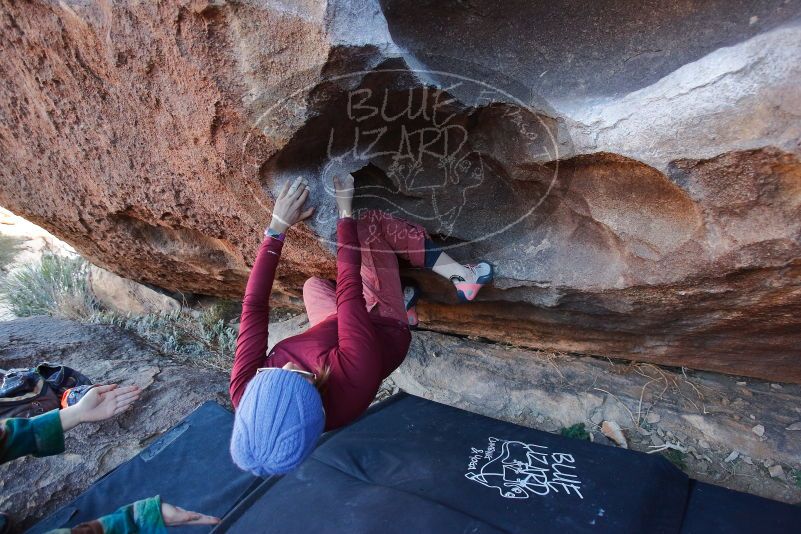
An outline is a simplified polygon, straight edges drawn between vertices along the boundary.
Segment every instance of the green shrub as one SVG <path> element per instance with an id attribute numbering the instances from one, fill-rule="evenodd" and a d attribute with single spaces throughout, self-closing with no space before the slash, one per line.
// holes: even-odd
<path id="1" fill-rule="evenodd" d="M 241 304 L 235 301 L 224 299 L 216 299 L 213 304 L 204 308 L 200 319 L 204 324 L 209 325 L 215 324 L 219 321 L 228 322 L 238 317 L 241 312 Z"/>
<path id="2" fill-rule="evenodd" d="M 41 257 L 40 262 L 24 266 L 11 272 L 5 279 L 0 280 L 0 300 L 4 301 L 11 312 L 20 317 L 39 315 L 50 315 L 100 324 L 112 324 L 133 332 L 155 346 L 164 353 L 180 356 L 188 356 L 214 368 L 229 371 L 233 361 L 237 334 L 236 330 L 228 325 L 228 321 L 238 313 L 237 303 L 224 301 L 218 302 L 199 313 L 183 309 L 168 313 L 156 313 L 137 316 L 127 315 L 102 309 L 95 301 L 88 284 L 88 263 L 80 257 L 66 257 L 47 253 Z"/>
<path id="3" fill-rule="evenodd" d="M 12 262 L 21 249 L 22 240 L 18 238 L 1 234 L 0 235 L 0 270 L 2 270 Z"/>
<path id="4" fill-rule="evenodd" d="M 46 253 L 41 258 L 39 262 L 24 266 L 9 273 L 0 283 L 0 297 L 15 315 L 21 317 L 37 315 L 53 315 L 75 319 L 86 318 L 94 312 L 96 307 L 87 282 L 87 263 L 81 257 L 69 257 Z"/>
<path id="5" fill-rule="evenodd" d="M 801 469 L 793 469 L 791 472 L 791 477 L 798 488 L 801 488 Z"/>
<path id="6" fill-rule="evenodd" d="M 672 463 L 680 469 L 683 470 L 687 470 L 687 465 L 685 461 L 686 457 L 687 457 L 686 453 L 673 449 L 668 449 L 661 453 Z"/>
<path id="7" fill-rule="evenodd" d="M 589 434 L 586 428 L 584 423 L 578 423 L 568 427 L 563 428 L 559 431 L 561 435 L 566 437 L 583 440 L 589 440 Z"/>
<path id="8" fill-rule="evenodd" d="M 154 345 L 164 353 L 196 359 L 202 363 L 221 370 L 230 371 L 234 356 L 237 332 L 223 320 L 214 318 L 213 313 L 205 313 L 195 316 L 191 311 L 178 310 L 172 312 L 137 316 L 125 315 L 107 311 L 99 311 L 90 318 L 90 322 L 101 324 L 112 324 L 131 331 Z"/>

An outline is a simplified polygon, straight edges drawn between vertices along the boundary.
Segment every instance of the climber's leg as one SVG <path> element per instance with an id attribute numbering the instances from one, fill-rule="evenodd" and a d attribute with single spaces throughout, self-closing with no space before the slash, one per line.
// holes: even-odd
<path id="1" fill-rule="evenodd" d="M 454 285 L 457 291 L 457 295 L 461 301 L 474 300 L 482 286 L 492 281 L 494 274 L 492 265 L 484 261 L 474 264 L 460 264 L 435 245 L 430 239 L 426 238 L 425 243 L 425 267 L 450 280 Z"/>
<path id="2" fill-rule="evenodd" d="M 420 227 L 395 218 L 376 210 L 370 210 L 359 218 L 357 227 L 362 248 L 362 266 L 361 271 L 364 295 L 368 310 L 381 316 L 394 319 L 407 325 L 407 316 L 398 264 L 398 256 L 422 266 L 424 253 L 423 244 L 426 232 Z"/>
<path id="3" fill-rule="evenodd" d="M 326 318 L 336 313 L 336 302 L 335 283 L 331 281 L 316 277 L 312 277 L 305 281 L 303 288 L 303 299 L 310 325 L 314 326 Z"/>
<path id="4" fill-rule="evenodd" d="M 368 246 L 372 250 L 382 250 L 378 244 L 379 240 L 383 246 L 383 252 L 391 253 L 408 261 L 415 267 L 424 267 L 425 257 L 425 242 L 427 235 L 425 229 L 421 226 L 393 216 L 388 213 L 378 210 L 369 210 L 359 217 L 360 240 L 364 246 Z"/>
<path id="5" fill-rule="evenodd" d="M 369 210 L 359 220 L 360 241 L 363 247 L 370 252 L 363 255 L 363 279 L 368 278 L 375 271 L 370 264 L 371 258 L 377 260 L 376 264 L 389 269 L 386 276 L 378 279 L 397 279 L 397 256 L 406 259 L 415 267 L 425 267 L 450 280 L 455 286 L 460 300 L 473 300 L 482 286 L 490 282 L 494 276 L 492 266 L 486 262 L 462 265 L 454 260 L 432 242 L 423 227 L 377 210 Z M 392 306 L 406 314 L 406 307 L 401 308 L 398 304 L 403 302 L 403 297 L 398 299 L 393 286 L 392 291 Z M 370 305 L 366 290 L 365 295 L 369 309 Z M 381 287 L 379 282 L 371 287 Z M 391 306 L 387 302 L 385 309 Z"/>

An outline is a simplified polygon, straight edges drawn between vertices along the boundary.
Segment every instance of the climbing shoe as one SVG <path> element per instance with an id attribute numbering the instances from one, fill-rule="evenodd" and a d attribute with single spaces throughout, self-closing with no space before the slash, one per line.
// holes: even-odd
<path id="1" fill-rule="evenodd" d="M 474 300 L 482 286 L 489 283 L 493 280 L 494 274 L 492 265 L 483 261 L 476 264 L 468 264 L 464 265 L 470 273 L 467 280 L 457 275 L 452 276 L 450 279 L 457 291 L 457 296 L 461 302 L 465 302 Z"/>
<path id="2" fill-rule="evenodd" d="M 405 285 L 403 291 L 404 303 L 407 315 L 407 321 L 410 328 L 416 328 L 419 323 L 415 306 L 420 294 L 419 288 L 415 285 Z"/>

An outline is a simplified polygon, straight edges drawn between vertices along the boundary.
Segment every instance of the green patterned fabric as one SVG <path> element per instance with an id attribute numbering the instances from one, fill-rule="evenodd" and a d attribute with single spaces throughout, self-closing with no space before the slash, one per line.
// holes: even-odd
<path id="1" fill-rule="evenodd" d="M 0 442 L 0 464 L 29 454 L 39 457 L 54 455 L 64 452 L 64 435 L 58 410 L 57 409 L 32 418 L 10 418 L 2 421 L 2 430 L 3 436 Z"/>
<path id="2" fill-rule="evenodd" d="M 167 530 L 162 518 L 160 496 L 142 500 L 121 508 L 112 514 L 102 517 L 98 520 L 102 526 L 104 534 L 126 534 L 131 533 L 154 534 L 166 534 Z"/>
<path id="3" fill-rule="evenodd" d="M 0 421 L 2 434 L 0 441 L 0 464 L 30 454 L 38 457 L 54 455 L 64 452 L 64 435 L 58 408 L 34 418 L 11 418 Z M 120 508 L 115 512 L 93 521 L 70 528 L 56 529 L 47 534 L 77 534 L 88 533 L 119 534 L 166 534 L 167 530 L 161 514 L 161 501 L 159 495 L 151 498 L 138 501 Z"/>
<path id="4" fill-rule="evenodd" d="M 167 530 L 162 517 L 160 496 L 150 497 L 122 507 L 113 513 L 87 523 L 83 523 L 72 528 L 65 528 L 53 530 L 46 534 L 81 534 L 85 533 L 120 534 L 166 534 Z"/>

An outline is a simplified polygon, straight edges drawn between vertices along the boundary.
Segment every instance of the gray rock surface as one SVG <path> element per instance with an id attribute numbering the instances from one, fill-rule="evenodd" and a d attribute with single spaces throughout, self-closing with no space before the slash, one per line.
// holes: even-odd
<path id="1" fill-rule="evenodd" d="M 277 322 L 272 322 L 270 325 L 268 339 L 268 352 L 277 343 L 288 337 L 295 335 L 308 329 L 309 325 L 307 314 L 303 313 L 289 319 Z"/>
<path id="2" fill-rule="evenodd" d="M 123 314 L 141 315 L 151 313 L 167 313 L 176 311 L 181 309 L 181 305 L 177 299 L 139 283 L 121 277 L 111 272 L 93 265 L 89 269 L 89 284 L 92 292 L 99 302 L 107 308 Z"/>
<path id="3" fill-rule="evenodd" d="M 582 105 L 565 112 L 570 118 L 570 132 L 577 153 L 607 152 L 619 154 L 641 161 L 669 174 L 671 161 L 684 159 L 708 159 L 727 152 L 774 146 L 790 153 L 799 154 L 801 96 L 796 89 L 801 75 L 801 26 L 781 27 L 731 46 L 722 48 L 683 66 L 651 85 L 599 105 Z"/>
<path id="4" fill-rule="evenodd" d="M 66 453 L 46 458 L 21 458 L 0 466 L 0 511 L 10 513 L 17 523 L 18 530 L 29 527 L 38 519 L 57 509 L 79 494 L 90 484 L 121 463 L 132 457 L 205 401 L 212 400 L 230 407 L 227 375 L 168 359 L 137 338 L 116 327 L 80 324 L 75 322 L 46 317 L 35 317 L 0 322 L 0 368 L 10 368 L 30 366 L 45 361 L 71 366 L 79 370 L 98 383 L 136 384 L 143 388 L 142 398 L 130 410 L 113 419 L 100 423 L 80 425 L 66 434 Z"/>

